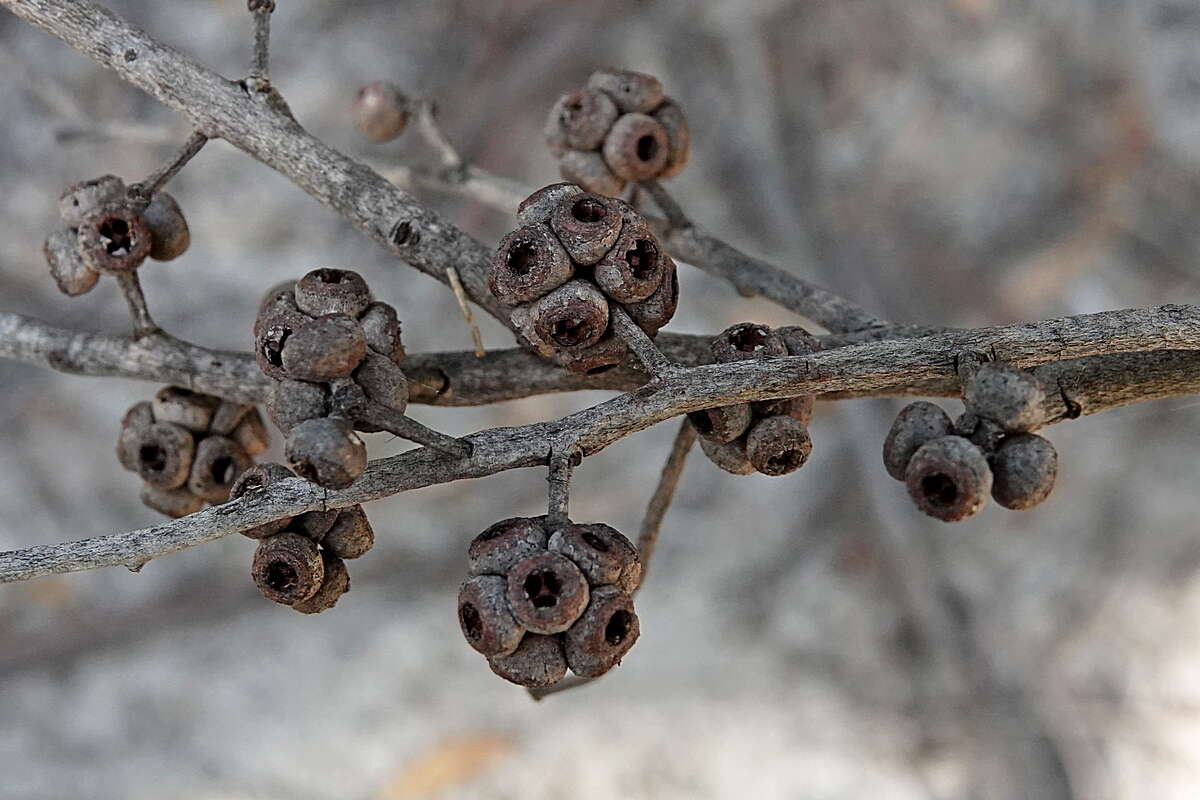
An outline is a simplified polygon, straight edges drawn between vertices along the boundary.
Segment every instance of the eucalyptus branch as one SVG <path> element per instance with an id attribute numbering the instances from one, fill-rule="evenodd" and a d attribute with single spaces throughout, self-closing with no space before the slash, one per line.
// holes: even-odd
<path id="1" fill-rule="evenodd" d="M 674 497 L 688 455 L 697 440 L 697 432 L 685 416 L 681 421 L 670 452 L 653 495 L 648 504 L 639 535 L 637 546 L 641 561 L 642 575 L 638 588 L 644 585 L 651 561 L 655 552 L 663 521 Z"/>
<path id="2" fill-rule="evenodd" d="M 161 331 L 150 315 L 148 307 L 141 285 L 137 269 L 117 275 L 118 284 L 129 308 L 134 328 L 134 338 L 139 339 Z"/>

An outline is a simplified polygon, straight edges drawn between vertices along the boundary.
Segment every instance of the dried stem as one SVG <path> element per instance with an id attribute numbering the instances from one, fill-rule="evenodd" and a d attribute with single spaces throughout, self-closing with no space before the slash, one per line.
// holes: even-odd
<path id="1" fill-rule="evenodd" d="M 142 181 L 129 187 L 128 191 L 130 196 L 143 204 L 147 203 L 202 149 L 209 139 L 207 135 L 199 131 L 194 131 L 184 144 L 165 165 Z"/>
<path id="2" fill-rule="evenodd" d="M 252 15 L 254 26 L 252 62 L 249 74 L 250 81 L 256 84 L 256 89 L 261 90 L 269 85 L 269 48 L 271 16 L 275 8 L 274 0 L 248 0 L 248 9 Z"/>
<path id="3" fill-rule="evenodd" d="M 696 442 L 697 433 L 686 416 L 681 421 L 668 458 L 663 468 L 657 487 L 648 504 L 639 535 L 637 545 L 642 567 L 642 578 L 635 592 L 645 583 L 651 560 L 654 554 L 663 521 L 672 501 L 684 468 L 687 456 Z"/>
<path id="4" fill-rule="evenodd" d="M 660 382 L 673 373 L 676 369 L 648 335 L 639 327 L 621 306 L 614 304 L 611 311 L 613 331 L 631 350 L 651 378 L 651 382 Z"/>
<path id="5" fill-rule="evenodd" d="M 448 280 L 463 317 L 469 327 L 476 357 L 481 358 L 487 354 L 483 344 L 481 332 L 473 317 L 463 285 L 457 271 L 453 266 L 449 266 L 446 271 Z"/>
<path id="6" fill-rule="evenodd" d="M 640 186 L 649 194 L 665 217 L 667 226 L 672 229 L 680 230 L 693 227 L 693 223 L 687 217 L 680 206 L 657 180 L 641 181 Z"/>
<path id="7" fill-rule="evenodd" d="M 563 525 L 569 523 L 569 501 L 571 481 L 574 467 L 581 461 L 582 455 L 573 444 L 567 442 L 556 445 L 551 452 L 549 460 L 548 485 L 548 520 L 553 525 Z"/>
<path id="8" fill-rule="evenodd" d="M 133 338 L 136 340 L 159 332 L 160 329 L 151 317 L 140 282 L 138 271 L 134 269 L 117 275 L 117 282 L 128 305 L 132 319 L 134 331 Z"/>
<path id="9" fill-rule="evenodd" d="M 464 440 L 455 438 L 431 429 L 402 413 L 377 403 L 369 402 L 359 417 L 360 421 L 382 429 L 400 438 L 428 447 L 436 449 L 449 456 L 457 458 L 468 458 L 471 454 L 470 444 Z"/>
<path id="10" fill-rule="evenodd" d="M 422 138 L 436 151 L 443 170 L 448 173 L 460 172 L 464 165 L 464 161 L 456 149 L 442 131 L 436 119 L 436 104 L 432 99 L 420 98 L 413 102 L 413 111 L 417 124 L 417 129 Z"/>

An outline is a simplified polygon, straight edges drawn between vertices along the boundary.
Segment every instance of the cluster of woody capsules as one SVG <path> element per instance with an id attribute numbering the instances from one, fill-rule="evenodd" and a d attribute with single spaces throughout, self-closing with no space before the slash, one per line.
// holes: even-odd
<path id="1" fill-rule="evenodd" d="M 83 294 L 93 289 L 101 274 L 120 276 L 136 270 L 147 258 L 163 261 L 171 260 L 186 252 L 190 243 L 190 233 L 185 219 L 176 201 L 166 192 L 158 192 L 147 203 L 130 194 L 121 178 L 111 174 L 70 186 L 59 200 L 59 211 L 65 226 L 52 232 L 44 242 L 43 251 L 52 276 L 62 293 L 73 296 Z"/>
<path id="2" fill-rule="evenodd" d="M 469 644 L 486 657 L 493 671 L 504 679 L 529 688 L 549 687 L 562 679 L 568 669 L 582 677 L 598 677 L 616 666 L 636 641 L 641 631 L 631 595 L 640 583 L 642 569 L 636 548 L 623 534 L 604 524 L 552 524 L 547 517 L 509 519 L 496 523 L 475 538 L 469 546 L 469 577 L 460 588 L 457 618 Z"/>
<path id="3" fill-rule="evenodd" d="M 690 137 L 686 118 L 680 107 L 665 95 L 658 79 L 646 74 L 620 70 L 602 70 L 591 74 L 586 87 L 562 96 L 551 109 L 545 129 L 548 146 L 558 160 L 562 177 L 598 194 L 618 196 L 628 183 L 671 177 L 682 171 L 690 156 Z"/>
<path id="4" fill-rule="evenodd" d="M 392 416 L 403 413 L 408 403 L 408 383 L 398 364 L 405 358 L 397 312 L 387 303 L 374 301 L 362 276 L 350 270 L 322 268 L 311 271 L 302 278 L 273 288 L 262 301 L 255 324 L 255 353 L 260 369 L 276 381 L 266 404 L 273 421 L 286 435 L 286 459 L 299 476 L 327 488 L 344 489 L 356 480 L 366 467 L 366 448 L 354 429 L 369 432 L 382 430 Z"/>
<path id="5" fill-rule="evenodd" d="M 171 517 L 180 517 L 199 511 L 206 502 L 216 504 L 227 501 L 234 483 L 253 463 L 253 457 L 264 451 L 268 443 L 265 425 L 254 406 L 234 403 L 179 387 L 169 386 L 158 391 L 152 401 L 138 403 L 128 410 L 122 422 L 117 448 L 118 459 L 125 469 L 138 473 L 144 484 L 140 496 L 145 505 Z"/>
<path id="6" fill-rule="evenodd" d="M 701 450 L 715 465 L 728 472 L 741 475 L 757 472 L 770 476 L 783 476 L 805 465 L 813 446 L 808 431 L 814 408 L 814 397 L 803 397 L 738 404 L 691 412 L 688 416 L 700 437 Z M 728 328 L 712 340 L 711 352 L 718 363 L 807 355 L 820 350 L 820 342 L 802 327 L 792 326 L 776 329 L 756 323 L 742 323 Z"/>
<path id="7" fill-rule="evenodd" d="M 981 365 L 963 384 L 963 399 L 967 410 L 954 423 L 942 408 L 929 402 L 913 402 L 899 413 L 884 443 L 883 456 L 886 469 L 893 478 L 903 481 L 917 506 L 928 515 L 947 522 L 963 520 L 980 512 L 990 494 L 1001 506 L 1016 510 L 1028 509 L 1044 501 L 1052 491 L 1057 473 L 1057 453 L 1051 442 L 1031 432 L 1044 425 L 1045 389 L 1034 375 L 1003 364 L 989 363 Z"/>
<path id="8" fill-rule="evenodd" d="M 338 599 L 350 589 L 350 578 L 344 560 L 357 558 L 370 550 L 374 543 L 374 532 L 361 505 L 343 510 L 311 511 L 292 518 L 283 518 L 243 532 L 245 536 L 259 541 L 252 563 L 252 579 L 266 598 L 305 614 L 318 613 L 334 606 Z M 231 498 L 236 499 L 296 476 L 282 464 L 266 463 L 252 467 L 242 474 L 232 488 Z"/>
<path id="9" fill-rule="evenodd" d="M 521 337 L 541 355 L 577 373 L 596 374 L 622 363 L 629 351 L 610 323 L 614 302 L 651 338 L 674 316 L 679 294 L 675 263 L 661 247 L 644 219 L 625 202 L 587 191 L 573 184 L 559 183 L 538 190 L 521 203 L 517 215 L 522 226 L 504 237 L 497 250 L 489 276 L 492 293 L 511 310 L 511 321 Z"/>

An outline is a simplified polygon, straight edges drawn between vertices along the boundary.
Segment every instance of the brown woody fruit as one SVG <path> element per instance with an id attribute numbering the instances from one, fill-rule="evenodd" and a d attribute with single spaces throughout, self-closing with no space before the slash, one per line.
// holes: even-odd
<path id="1" fill-rule="evenodd" d="M 613 246 L 621 233 L 624 222 L 624 204 L 612 198 L 590 192 L 585 194 L 565 199 L 552 211 L 549 222 L 551 229 L 574 262 L 581 265 L 595 265 Z"/>
<path id="2" fill-rule="evenodd" d="M 524 558 L 509 570 L 506 577 L 508 602 L 514 616 L 521 625 L 533 633 L 552 634 L 564 632 L 577 620 L 587 606 L 589 591 L 588 583 L 579 568 L 565 556 L 557 553 L 544 552 Z"/>
<path id="3" fill-rule="evenodd" d="M 949 435 L 953 427 L 950 417 L 937 405 L 924 401 L 917 401 L 906 406 L 897 416 L 890 429 L 883 446 L 883 459 L 886 471 L 896 480 L 904 481 L 909 462 L 916 451 L 927 442 Z"/>
<path id="4" fill-rule="evenodd" d="M 220 398 L 175 386 L 166 386 L 157 391 L 151 403 L 156 422 L 174 423 L 197 433 L 204 433 L 209 429 L 220 402 Z"/>
<path id="5" fill-rule="evenodd" d="M 318 613 L 333 607 L 341 596 L 350 590 L 350 579 L 348 571 L 342 559 L 328 552 L 321 552 L 324 574 L 320 588 L 312 597 L 292 604 L 291 608 L 299 613 L 310 614 Z"/>
<path id="6" fill-rule="evenodd" d="M 354 374 L 354 382 L 361 387 L 367 398 L 386 407 L 402 412 L 406 409 L 409 397 L 409 389 L 406 377 L 399 367 L 390 358 L 372 352 L 368 352 Z"/>
<path id="7" fill-rule="evenodd" d="M 117 458 L 124 468 L 130 471 L 137 471 L 139 467 L 139 450 L 144 435 L 155 422 L 151 402 L 140 402 L 128 409 L 122 420 L 117 447 Z"/>
<path id="8" fill-rule="evenodd" d="M 812 449 L 812 442 L 805 425 L 790 416 L 775 416 L 762 419 L 752 425 L 746 438 L 746 456 L 757 471 L 768 476 L 781 476 L 797 470 L 806 463 Z"/>
<path id="9" fill-rule="evenodd" d="M 481 575 L 469 578 L 463 583 L 458 596 L 458 616 L 460 627 L 469 645 L 477 651 L 488 657 L 505 656 L 515 652 L 526 632 L 512 615 L 507 602 L 507 583 L 504 577 L 493 575 Z"/>
<path id="10" fill-rule="evenodd" d="M 322 384 L 291 380 L 284 380 L 275 384 L 268 395 L 267 404 L 268 411 L 275 424 L 285 433 L 303 421 L 324 416 L 328 413 L 330 401 L 329 392 L 326 386 Z"/>
<path id="11" fill-rule="evenodd" d="M 675 264 L 667 256 L 667 266 L 661 285 L 651 296 L 639 302 L 625 305 L 625 310 L 636 323 L 651 337 L 655 336 L 660 328 L 672 319 L 677 309 L 679 298 L 679 285 Z"/>
<path id="12" fill-rule="evenodd" d="M 320 541 L 323 548 L 343 559 L 353 559 L 362 556 L 373 547 L 376 536 L 362 506 L 355 506 L 341 511 L 332 526 Z"/>
<path id="13" fill-rule="evenodd" d="M 745 438 L 722 444 L 701 436 L 699 441 L 702 451 L 710 461 L 724 471 L 737 475 L 747 475 L 756 472 L 755 466 L 749 461 L 746 452 Z"/>
<path id="14" fill-rule="evenodd" d="M 537 190 L 524 199 L 518 206 L 517 215 L 521 225 L 547 224 L 555 211 L 570 198 L 583 194 L 584 190 L 580 187 L 571 183 L 558 183 L 549 185 Z"/>
<path id="15" fill-rule="evenodd" d="M 627 182 L 615 175 L 599 152 L 569 150 L 559 158 L 559 171 L 563 179 L 597 194 L 613 197 L 619 195 Z"/>
<path id="16" fill-rule="evenodd" d="M 1049 441 L 1035 434 L 1024 433 L 1007 436 L 996 450 L 990 460 L 993 476 L 992 497 L 1005 508 L 1017 510 L 1029 509 L 1043 502 L 1052 491 L 1056 480 L 1058 459 L 1056 449 Z"/>
<path id="17" fill-rule="evenodd" d="M 553 533 L 548 542 L 548 549 L 567 557 L 579 568 L 592 587 L 617 583 L 633 561 L 637 560 L 636 549 L 622 533 L 603 523 L 569 524 Z"/>
<path id="18" fill-rule="evenodd" d="M 349 422 L 339 417 L 322 417 L 305 421 L 292 428 L 288 435 L 285 447 L 286 458 L 297 475 L 326 488 L 342 489 L 352 484 L 362 473 L 366 465 L 366 449 L 361 439 L 354 433 Z"/>
<path id="19" fill-rule="evenodd" d="M 567 665 L 562 645 L 557 637 L 532 634 L 526 634 L 515 651 L 508 655 L 489 658 L 488 663 L 494 673 L 508 681 L 527 688 L 543 688 L 551 686 L 560 681 L 566 674 Z"/>
<path id="20" fill-rule="evenodd" d="M 355 128 L 370 141 L 378 143 L 385 142 L 398 137 L 404 130 L 407 124 L 410 112 L 410 101 L 397 85 L 384 81 L 379 81 L 362 87 L 358 90 L 352 109 Z"/>
<path id="21" fill-rule="evenodd" d="M 582 677 L 599 677 L 614 667 L 636 642 L 640 634 L 640 623 L 629 594 L 613 586 L 603 586 L 592 591 L 587 608 L 581 617 L 563 636 L 567 664 L 574 673 Z"/>
<path id="22" fill-rule="evenodd" d="M 791 356 L 803 356 L 818 352 L 823 348 L 820 340 L 800 325 L 778 327 L 774 330 L 784 342 L 787 354 Z"/>
<path id="23" fill-rule="evenodd" d="M 787 416 L 797 421 L 806 427 L 811 423 L 815 408 L 815 396 L 808 395 L 799 397 L 765 401 L 757 401 L 752 403 L 753 413 L 756 418 L 764 418 L 774 416 Z"/>
<path id="24" fill-rule="evenodd" d="M 711 352 L 718 363 L 724 363 L 747 360 L 762 360 L 787 356 L 789 351 L 781 335 L 766 325 L 746 322 L 733 325 L 714 337 L 710 345 Z"/>
<path id="25" fill-rule="evenodd" d="M 662 178 L 672 177 L 680 173 L 690 160 L 691 150 L 690 131 L 686 117 L 680 106 L 669 99 L 653 113 L 653 118 L 664 127 L 667 133 L 669 154 L 666 164 L 657 177 Z"/>
<path id="26" fill-rule="evenodd" d="M 947 522 L 963 520 L 979 512 L 985 504 L 994 480 L 986 458 L 978 447 L 966 439 L 958 436 L 945 436 L 925 443 L 913 454 L 906 471 L 906 484 L 910 495 L 919 508 L 928 515 Z"/>
<path id="27" fill-rule="evenodd" d="M 325 381 L 348 376 L 355 370 L 366 354 L 367 348 L 364 334 L 356 319 L 346 314 L 329 314 L 312 320 L 294 330 L 282 347 L 281 362 L 287 376 L 297 380 Z"/>
<path id="28" fill-rule="evenodd" d="M 395 309 L 387 303 L 375 302 L 369 305 L 359 318 L 368 347 L 380 354 L 388 357 L 398 364 L 405 356 L 401 335 L 401 325 Z"/>
<path id="29" fill-rule="evenodd" d="M 561 156 L 567 149 L 594 150 L 600 147 L 607 133 L 617 119 L 619 112 L 612 98 L 597 89 L 585 88 L 561 96 L 551 109 L 544 130 L 545 136 L 551 151 L 557 156 Z"/>
<path id="30" fill-rule="evenodd" d="M 688 417 L 696 431 L 703 437 L 714 442 L 722 444 L 734 441 L 743 435 L 751 424 L 751 406 L 748 402 L 734 405 L 707 409 L 688 413 Z"/>
<path id="31" fill-rule="evenodd" d="M 269 435 L 264 422 L 261 416 L 256 409 L 251 408 L 250 412 L 245 415 L 230 436 L 248 456 L 256 456 L 265 451 L 269 445 Z"/>
<path id="32" fill-rule="evenodd" d="M 255 325 L 255 335 L 258 335 L 260 326 L 276 312 L 285 312 L 298 313 L 299 309 L 295 302 L 294 292 L 296 280 L 287 280 L 274 285 L 264 294 L 259 305 Z"/>
<path id="33" fill-rule="evenodd" d="M 474 576 L 483 574 L 504 575 L 518 563 L 528 557 L 546 551 L 547 536 L 542 526 L 543 518 L 528 518 L 520 517 L 503 520 L 492 525 L 473 539 L 468 549 L 469 575 Z"/>
<path id="34" fill-rule="evenodd" d="M 331 415 L 344 417 L 354 422 L 357 429 L 375 432 L 379 430 L 371 426 L 361 426 L 361 419 L 365 414 L 370 404 L 365 391 L 352 378 L 339 378 L 329 381 Z"/>
<path id="35" fill-rule="evenodd" d="M 167 192 L 158 192 L 142 212 L 141 216 L 151 235 L 150 259 L 161 261 L 169 261 L 178 257 L 188 250 L 190 243 L 190 231 L 185 218 L 176 200 Z"/>
<path id="36" fill-rule="evenodd" d="M 577 374 L 596 375 L 606 372 L 618 366 L 626 360 L 629 352 L 627 346 L 609 331 L 598 343 L 579 350 L 565 350 L 554 354 L 557 362 L 567 369 Z"/>
<path id="37" fill-rule="evenodd" d="M 253 460 L 236 442 L 227 437 L 212 435 L 201 439 L 197 445 L 188 481 L 188 488 L 194 494 L 212 503 L 222 503 L 228 500 L 232 486 L 241 473 L 253 465 Z"/>
<path id="38" fill-rule="evenodd" d="M 283 365 L 283 353 L 284 347 L 297 330 L 310 322 L 310 318 L 297 311 L 290 312 L 273 308 L 259 315 L 255 325 L 255 353 L 257 364 L 263 373 L 276 380 L 286 380 L 289 376 Z"/>
<path id="39" fill-rule="evenodd" d="M 588 86 L 606 93 L 611 97 L 621 112 L 650 112 L 662 104 L 665 98 L 661 82 L 652 75 L 632 71 L 615 69 L 603 69 L 595 72 L 589 77 Z"/>
<path id="40" fill-rule="evenodd" d="M 93 270 L 106 274 L 122 274 L 138 268 L 149 255 L 152 242 L 150 231 L 140 215 L 124 204 L 112 204 L 99 207 L 84 217 L 78 229 L 78 248 L 84 263 Z"/>
<path id="41" fill-rule="evenodd" d="M 294 299 L 299 310 L 313 317 L 335 314 L 342 314 L 357 317 L 366 310 L 371 301 L 371 293 L 365 281 L 357 272 L 326 267 L 313 270 L 304 275 L 296 284 L 294 290 Z"/>
<path id="42" fill-rule="evenodd" d="M 313 511 L 304 513 L 294 518 L 286 528 L 303 535 L 319 544 L 341 514 L 339 509 L 329 509 L 324 511 Z"/>
<path id="43" fill-rule="evenodd" d="M 581 280 L 572 280 L 536 301 L 529 310 L 529 328 L 521 331 L 532 340 L 554 351 L 586 348 L 598 342 L 607 330 L 609 321 L 608 301 L 594 285 Z"/>
<path id="44" fill-rule="evenodd" d="M 324 563 L 316 544 L 300 534 L 285 531 L 261 540 L 255 552 L 252 564 L 252 577 L 261 592 L 271 601 L 285 605 L 291 605 L 311 598 L 320 590 L 324 577 Z"/>
<path id="45" fill-rule="evenodd" d="M 666 128 L 652 117 L 641 113 L 628 113 L 621 116 L 612 127 L 604 141 L 602 151 L 604 160 L 617 178 L 633 182 L 652 179 L 659 175 L 667 164 L 670 154 L 670 145 Z"/>
<path id="46" fill-rule="evenodd" d="M 625 214 L 625 221 L 619 237 L 611 248 L 596 264 L 594 274 L 596 282 L 606 294 L 621 303 L 633 303 L 647 299 L 659 288 L 668 272 L 674 269 L 673 263 L 661 249 L 650 228 L 637 213 L 630 210 Z"/>
<path id="47" fill-rule="evenodd" d="M 240 474 L 230 489 L 230 499 L 235 500 L 249 493 L 265 489 L 281 481 L 295 477 L 291 470 L 281 464 L 273 463 L 262 463 L 250 467 Z M 284 517 L 241 532 L 243 536 L 254 539 L 262 539 L 288 528 L 293 519 Z"/>
<path id="48" fill-rule="evenodd" d="M 121 178 L 113 175 L 104 175 L 97 178 L 72 185 L 59 197 L 59 212 L 66 225 L 73 229 L 79 228 L 86 216 L 102 206 L 123 202 L 127 190 Z"/>
<path id="49" fill-rule="evenodd" d="M 179 488 L 187 482 L 195 452 L 195 442 L 192 434 L 183 428 L 169 423 L 155 423 L 141 433 L 136 442 L 136 457 L 137 471 L 144 482 L 157 488 L 166 489 Z"/>
<path id="50" fill-rule="evenodd" d="M 980 366 L 963 387 L 964 402 L 969 410 L 979 416 L 996 422 L 1007 432 L 1033 431 L 1044 423 L 1045 390 L 1040 381 L 1030 373 L 1004 364 L 987 363 Z"/>
<path id="51" fill-rule="evenodd" d="M 204 500 L 185 489 L 162 489 L 147 485 L 142 485 L 140 492 L 140 498 L 143 504 L 149 508 L 172 518 L 179 518 L 199 511 L 204 505 Z"/>
<path id="52" fill-rule="evenodd" d="M 953 432 L 957 435 L 966 438 L 979 447 L 985 454 L 990 456 L 1000 444 L 1005 437 L 1007 433 L 1000 423 L 977 415 L 970 411 L 966 411 L 954 421 Z"/>
<path id="53" fill-rule="evenodd" d="M 567 282 L 575 271 L 567 252 L 545 224 L 521 227 L 503 238 L 494 257 L 489 275 L 489 285 L 493 294 L 505 304 L 513 305 L 534 300 Z"/>
<path id="54" fill-rule="evenodd" d="M 229 436 L 256 407 L 252 404 L 245 404 L 228 401 L 220 401 L 208 427 L 209 432 L 215 433 L 220 435 Z"/>
<path id="55" fill-rule="evenodd" d="M 60 291 L 69 296 L 81 295 L 91 290 L 99 280 L 99 273 L 85 264 L 78 250 L 78 240 L 76 234 L 66 229 L 58 229 L 49 234 L 43 245 L 43 253 L 52 277 Z"/>

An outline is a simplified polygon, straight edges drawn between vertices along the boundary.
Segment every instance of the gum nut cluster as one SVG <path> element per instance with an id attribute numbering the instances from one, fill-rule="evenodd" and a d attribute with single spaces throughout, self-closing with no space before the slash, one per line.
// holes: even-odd
<path id="1" fill-rule="evenodd" d="M 341 595 L 350 590 L 350 580 L 345 560 L 361 557 L 373 547 L 375 537 L 373 529 L 361 505 L 342 510 L 311 511 L 295 517 L 279 519 L 243 532 L 245 536 L 259 541 L 252 563 L 252 579 L 266 598 L 305 614 L 318 613 L 334 606 Z M 233 487 L 230 497 L 234 499 L 265 490 L 277 482 L 297 477 L 283 464 L 265 463 L 253 467 L 242 474 Z"/>
<path id="2" fill-rule="evenodd" d="M 59 199 L 59 209 L 65 226 L 52 232 L 44 242 L 43 252 L 51 273 L 60 291 L 73 297 L 92 290 L 101 274 L 118 275 L 135 270 L 148 258 L 160 261 L 169 261 L 183 254 L 190 246 L 190 233 L 186 220 L 174 198 L 160 191 L 146 204 L 131 199 L 122 179 L 111 174 L 70 186 Z"/>
<path id="3" fill-rule="evenodd" d="M 552 108 L 544 129 L 549 149 L 559 161 L 560 171 L 564 179 L 599 194 L 616 196 L 630 183 L 673 176 L 682 171 L 690 157 L 691 146 L 687 120 L 680 106 L 666 96 L 658 78 L 637 72 L 610 69 L 593 72 L 586 87 L 562 96 Z"/>
<path id="4" fill-rule="evenodd" d="M 980 512 L 990 494 L 1001 506 L 1022 511 L 1042 503 L 1052 491 L 1057 473 L 1057 453 L 1051 442 L 1032 432 L 1044 423 L 1045 390 L 1034 376 L 1006 365 L 991 363 L 982 365 L 964 386 L 965 413 L 955 422 L 937 405 L 923 401 L 910 404 L 899 413 L 885 441 L 883 452 L 885 467 L 893 478 L 904 481 L 916 505 L 928 515 L 949 522 L 963 520 Z"/>
<path id="5" fill-rule="evenodd" d="M 546 517 L 509 519 L 496 523 L 475 538 L 469 546 L 469 576 L 460 589 L 457 618 L 469 645 L 486 657 L 494 673 L 509 681 L 529 688 L 548 687 L 562 679 L 568 669 L 582 677 L 598 677 L 616 666 L 636 641 L 641 631 L 631 596 L 641 580 L 641 563 L 635 546 L 618 531 L 602 523 L 551 525 Z"/>
<path id="6" fill-rule="evenodd" d="M 138 473 L 143 482 L 141 498 L 145 505 L 171 517 L 181 517 L 198 511 L 207 503 L 218 504 L 227 501 L 237 478 L 253 465 L 253 457 L 267 449 L 268 437 L 263 420 L 253 405 L 234 403 L 179 387 L 167 386 L 158 391 L 152 401 L 138 403 L 127 411 L 122 422 L 117 448 L 118 459 L 125 469 Z"/>
<path id="7" fill-rule="evenodd" d="M 323 267 L 272 289 L 261 303 L 255 326 L 255 352 L 259 368 L 275 381 L 266 406 L 274 422 L 286 435 L 286 458 L 298 475 L 327 488 L 345 488 L 360 476 L 366 465 L 366 448 L 354 429 L 371 432 L 379 430 L 364 420 L 373 406 L 404 412 L 408 401 L 408 383 L 398 364 L 404 359 L 400 324 L 395 309 L 387 303 L 373 301 L 368 286 L 357 272 Z"/>
<path id="8" fill-rule="evenodd" d="M 702 452 L 718 467 L 733 474 L 744 475 L 756 472 L 770 476 L 783 476 L 805 465 L 813 446 L 808 431 L 814 408 L 814 397 L 804 397 L 746 403 L 701 410 L 689 413 L 689 419 L 699 435 Z M 718 363 L 751 360 L 764 360 L 792 355 L 808 355 L 820 349 L 820 341 L 798 325 L 775 329 L 757 323 L 742 323 L 728 328 L 711 341 L 711 352 Z"/>
<path id="9" fill-rule="evenodd" d="M 378 143 L 389 141 L 399 136 L 406 128 L 410 114 L 410 102 L 406 95 L 394 84 L 386 81 L 379 81 L 361 87 L 356 94 L 352 111 L 355 128 L 368 140 Z"/>
<path id="10" fill-rule="evenodd" d="M 622 363 L 629 351 L 610 326 L 612 303 L 619 304 L 645 333 L 652 337 L 675 315 L 679 294 L 675 263 L 661 247 L 644 219 L 625 202 L 561 182 L 538 190 L 522 202 L 517 212 L 521 226 L 503 238 L 495 255 L 489 277 L 491 292 L 511 309 L 511 321 L 521 337 L 541 355 L 577 373 L 596 374 Z"/>

